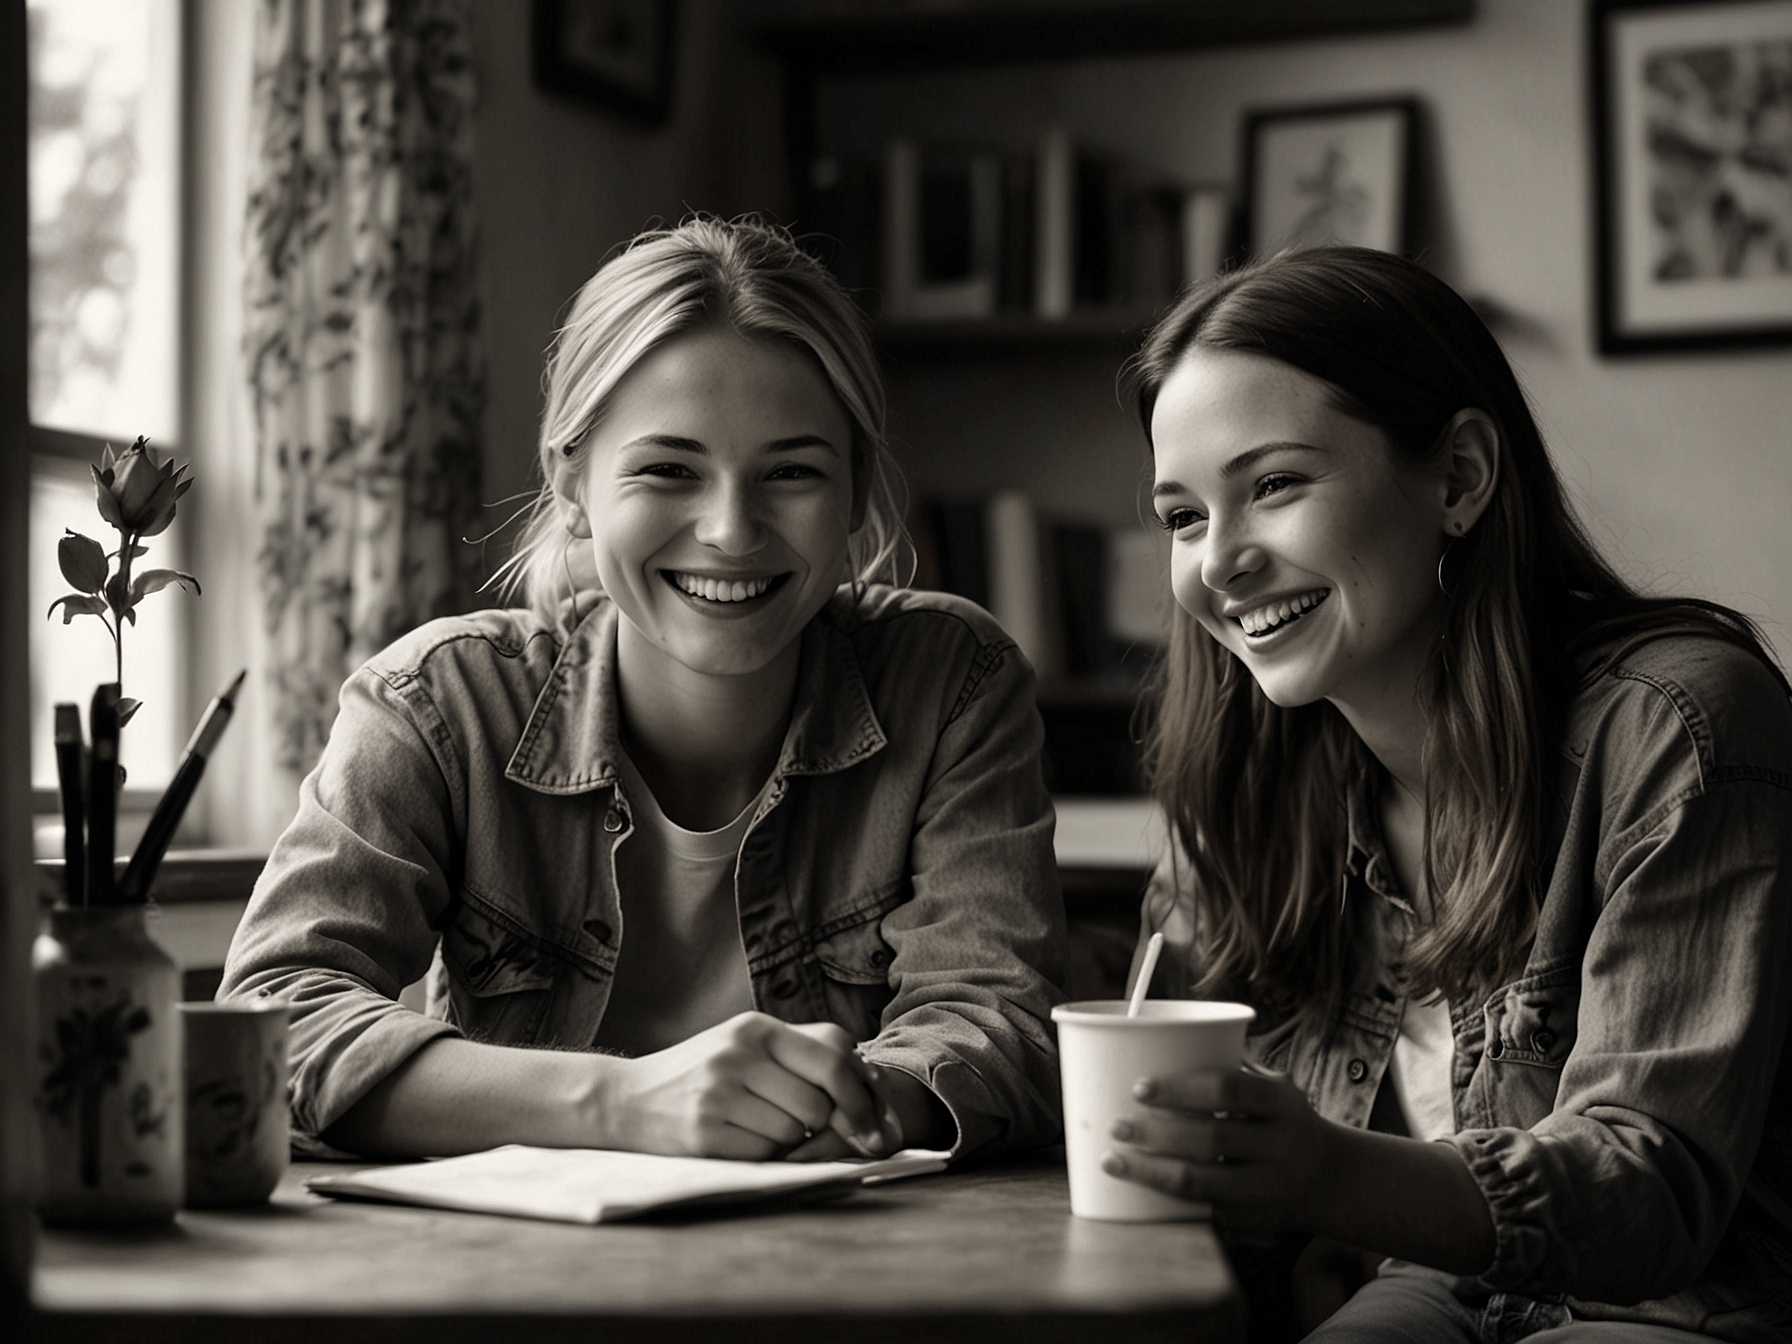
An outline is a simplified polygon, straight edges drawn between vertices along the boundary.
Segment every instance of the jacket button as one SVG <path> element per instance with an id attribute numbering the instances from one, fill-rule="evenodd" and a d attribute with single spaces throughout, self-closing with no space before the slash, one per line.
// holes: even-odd
<path id="1" fill-rule="evenodd" d="M 595 918 L 585 922 L 583 928 L 601 943 L 607 945 L 613 941 L 613 929 L 605 920 Z"/>
<path id="2" fill-rule="evenodd" d="M 1547 1028 L 1541 1028 L 1532 1034 L 1531 1042 L 1534 1049 L 1537 1053 L 1547 1055 L 1557 1041 L 1557 1036 L 1553 1031 Z"/>
<path id="3" fill-rule="evenodd" d="M 1355 1058 L 1350 1061 L 1347 1068 L 1347 1076 L 1352 1083 L 1361 1083 L 1368 1076 L 1368 1067 L 1365 1061 L 1359 1058 Z"/>
<path id="4" fill-rule="evenodd" d="M 619 832 L 624 828 L 625 822 L 624 816 L 620 809 L 613 807 L 607 811 L 603 821 L 603 828 L 608 833 L 614 834 Z"/>
<path id="5" fill-rule="evenodd" d="M 882 969 L 889 966 L 893 958 L 892 954 L 888 949 L 880 948 L 872 951 L 868 959 L 871 966 L 878 969 Z"/>
<path id="6" fill-rule="evenodd" d="M 771 989 L 773 997 L 782 1000 L 786 1000 L 794 996 L 798 991 L 798 985 L 794 979 L 778 981 Z"/>
<path id="7" fill-rule="evenodd" d="M 1500 1037 L 1495 1035 L 1486 1044 L 1486 1056 L 1492 1059 L 1499 1059 L 1503 1053 L 1503 1043 Z"/>

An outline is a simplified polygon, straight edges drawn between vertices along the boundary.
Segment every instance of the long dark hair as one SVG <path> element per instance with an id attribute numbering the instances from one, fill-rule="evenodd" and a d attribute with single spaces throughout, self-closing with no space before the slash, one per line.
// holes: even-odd
<path id="1" fill-rule="evenodd" d="M 1502 449 L 1495 493 L 1475 528 L 1448 550 L 1445 625 L 1420 690 L 1426 707 L 1424 873 L 1430 902 L 1405 950 L 1403 972 L 1412 993 L 1478 998 L 1518 967 L 1533 935 L 1541 896 L 1552 749 L 1562 712 L 1591 654 L 1671 630 L 1692 630 L 1740 645 L 1773 665 L 1751 620 L 1708 601 L 1642 597 L 1600 556 L 1567 500 L 1526 399 L 1498 343 L 1468 303 L 1417 264 L 1371 249 L 1327 247 L 1285 253 L 1218 277 L 1185 293 L 1149 335 L 1127 373 L 1148 443 L 1156 397 L 1169 375 L 1194 349 L 1221 349 L 1265 355 L 1324 381 L 1344 412 L 1383 431 L 1398 458 L 1417 463 L 1442 450 L 1445 426 L 1464 408 L 1479 409 L 1495 422 Z M 1242 998 L 1286 1012 L 1326 1015 L 1343 993 L 1344 922 L 1338 898 L 1348 834 L 1343 798 L 1372 760 L 1340 713 L 1326 702 L 1285 709 L 1270 702 L 1241 663 L 1178 607 L 1159 672 L 1158 708 L 1148 744 L 1154 788 L 1190 862 L 1203 935 L 1201 992 Z"/>

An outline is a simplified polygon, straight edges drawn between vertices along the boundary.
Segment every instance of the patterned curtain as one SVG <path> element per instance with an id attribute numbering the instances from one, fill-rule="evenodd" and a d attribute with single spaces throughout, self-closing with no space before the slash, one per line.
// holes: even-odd
<path id="1" fill-rule="evenodd" d="M 477 578 L 475 548 L 461 544 L 476 520 L 485 368 L 480 345 L 471 180 L 474 81 L 469 40 L 470 0 L 257 0 L 245 292 L 245 352 L 257 440 L 258 572 L 267 640 L 268 690 L 280 765 L 301 772 L 314 764 L 334 717 L 337 689 L 353 666 L 417 624 L 470 607 Z"/>

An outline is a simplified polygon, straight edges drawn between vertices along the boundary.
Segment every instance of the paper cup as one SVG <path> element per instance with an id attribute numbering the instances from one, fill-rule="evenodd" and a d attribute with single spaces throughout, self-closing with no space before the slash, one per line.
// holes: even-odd
<path id="1" fill-rule="evenodd" d="M 186 1128 L 186 1206 L 213 1207 L 259 1203 L 269 1197 L 287 1166 L 289 1152 L 289 1114 L 287 1064 L 288 1010 L 285 1004 L 224 1004 L 194 1002 L 180 1004 L 185 1034 Z"/>
<path id="2" fill-rule="evenodd" d="M 1114 1121 L 1141 1109 L 1131 1092 L 1136 1081 L 1199 1069 L 1235 1069 L 1240 1066 L 1246 1026 L 1256 1014 L 1246 1005 L 1216 1001 L 1145 1000 L 1138 1018 L 1128 1018 L 1125 1000 L 1073 1002 L 1055 1007 L 1063 1091 L 1065 1136 L 1072 1213 L 1083 1218 L 1139 1222 L 1206 1219 L 1210 1207 L 1107 1175 L 1101 1168 L 1102 1155 L 1117 1145 L 1110 1135 Z"/>

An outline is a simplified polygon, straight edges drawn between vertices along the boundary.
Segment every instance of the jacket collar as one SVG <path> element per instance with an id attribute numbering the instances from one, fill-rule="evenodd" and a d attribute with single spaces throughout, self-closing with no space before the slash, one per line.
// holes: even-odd
<path id="1" fill-rule="evenodd" d="M 1347 786 L 1348 868 L 1373 891 L 1410 913 L 1413 907 L 1401 890 L 1386 850 L 1385 840 L 1378 813 L 1379 787 L 1371 771 L 1364 770 L 1356 773 Z"/>
<path id="2" fill-rule="evenodd" d="M 616 690 L 616 636 L 619 617 L 615 604 L 603 599 L 567 636 L 505 772 L 508 779 L 542 793 L 567 796 L 616 785 L 621 747 L 619 700 Z M 871 703 L 856 650 L 835 619 L 838 598 L 804 629 L 793 711 L 774 772 L 774 781 L 789 775 L 819 775 L 839 772 L 879 751 L 888 741 Z"/>

